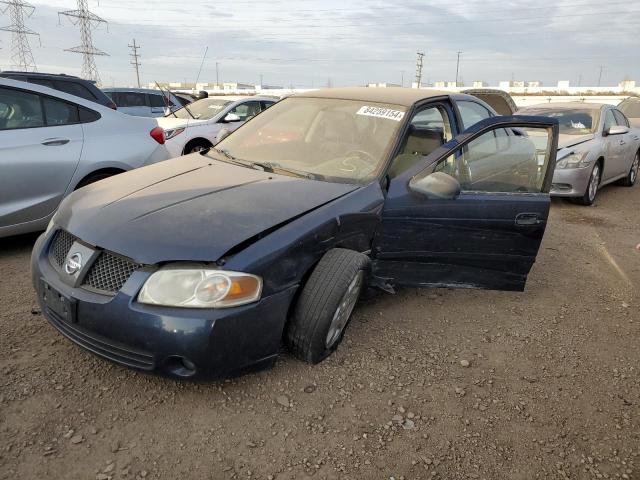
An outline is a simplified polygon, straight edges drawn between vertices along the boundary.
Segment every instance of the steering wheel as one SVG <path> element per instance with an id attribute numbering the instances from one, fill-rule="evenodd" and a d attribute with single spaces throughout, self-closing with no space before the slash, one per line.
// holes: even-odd
<path id="1" fill-rule="evenodd" d="M 365 151 L 361 150 L 352 150 L 346 154 L 342 160 L 342 166 L 341 170 L 348 172 L 354 172 L 358 170 L 358 166 L 352 163 L 355 160 L 363 163 L 363 166 L 371 168 L 373 166 L 377 163 L 376 159 L 369 153 Z"/>

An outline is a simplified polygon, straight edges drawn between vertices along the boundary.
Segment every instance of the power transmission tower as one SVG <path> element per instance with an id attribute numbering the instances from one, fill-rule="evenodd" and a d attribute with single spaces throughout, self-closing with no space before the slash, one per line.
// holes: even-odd
<path id="1" fill-rule="evenodd" d="M 105 20 L 89 11 L 87 4 L 87 0 L 77 0 L 78 9 L 60 12 L 57 14 L 68 17 L 73 25 L 79 25 L 81 36 L 81 46 L 66 49 L 65 51 L 83 54 L 82 77 L 100 83 L 100 79 L 95 62 L 95 56 L 104 56 L 109 55 L 95 47 L 92 42 L 92 35 L 91 31 L 102 23 L 107 24 Z"/>
<path id="2" fill-rule="evenodd" d="M 423 52 L 417 52 L 416 74 L 416 80 L 417 88 L 421 88 L 422 77 L 423 65 L 423 60 L 425 53 Z"/>
<path id="3" fill-rule="evenodd" d="M 139 68 L 141 64 L 138 60 L 140 56 L 137 51 L 141 46 L 137 45 L 135 39 L 133 39 L 133 44 L 127 45 L 132 49 L 133 53 L 129 55 L 133 58 L 132 59 L 131 63 L 135 68 L 138 88 L 141 88 L 139 72 Z"/>
<path id="4" fill-rule="evenodd" d="M 25 71 L 37 71 L 34 59 L 28 39 L 28 35 L 40 35 L 34 31 L 25 27 L 24 22 L 25 17 L 29 17 L 33 14 L 35 7 L 21 0 L 0 0 L 0 10 L 3 14 L 8 12 L 11 19 L 11 25 L 0 28 L 1 31 L 12 32 L 11 55 L 11 59 L 13 67 Z"/>

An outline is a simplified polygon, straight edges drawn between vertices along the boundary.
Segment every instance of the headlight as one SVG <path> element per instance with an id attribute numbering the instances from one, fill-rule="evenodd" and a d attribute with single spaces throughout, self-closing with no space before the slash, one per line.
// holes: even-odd
<path id="1" fill-rule="evenodd" d="M 177 129 L 173 129 L 165 130 L 165 139 L 168 140 L 184 132 L 185 128 L 175 128 Z"/>
<path id="2" fill-rule="evenodd" d="M 169 267 L 157 271 L 148 278 L 138 296 L 138 301 L 145 304 L 194 308 L 224 308 L 242 305 L 254 302 L 260 299 L 262 287 L 262 278 L 250 274 L 205 268 L 189 268 Z"/>
<path id="3" fill-rule="evenodd" d="M 561 169 L 569 169 L 586 167 L 590 165 L 590 161 L 586 161 L 586 157 L 588 156 L 588 152 L 581 152 L 579 153 L 572 153 L 557 162 L 556 168 Z"/>

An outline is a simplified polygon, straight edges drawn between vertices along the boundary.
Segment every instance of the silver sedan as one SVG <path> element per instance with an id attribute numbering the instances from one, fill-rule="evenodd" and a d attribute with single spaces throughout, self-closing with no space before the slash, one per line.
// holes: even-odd
<path id="1" fill-rule="evenodd" d="M 551 196 L 568 197 L 580 204 L 591 205 L 594 201 L 598 191 L 602 186 L 615 182 L 628 187 L 633 186 L 637 179 L 640 160 L 640 130 L 631 127 L 629 121 L 622 112 L 610 105 L 593 104 L 580 102 L 544 104 L 529 107 L 518 112 L 523 115 L 538 115 L 556 118 L 560 121 L 560 134 L 556 166 L 551 191 Z"/>

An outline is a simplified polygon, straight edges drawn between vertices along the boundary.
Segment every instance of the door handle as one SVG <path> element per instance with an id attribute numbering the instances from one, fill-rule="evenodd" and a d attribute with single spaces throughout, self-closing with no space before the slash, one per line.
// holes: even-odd
<path id="1" fill-rule="evenodd" d="M 619 144 L 621 145 L 625 145 L 627 143 L 623 140 L 620 140 Z"/>
<path id="2" fill-rule="evenodd" d="M 539 225 L 543 223 L 538 214 L 532 213 L 521 213 L 516 216 L 515 221 L 516 226 L 534 226 Z"/>
<path id="3" fill-rule="evenodd" d="M 70 142 L 70 140 L 69 139 L 59 138 L 50 138 L 52 139 L 47 139 L 42 142 L 42 145 L 49 146 L 59 146 L 64 145 Z"/>

